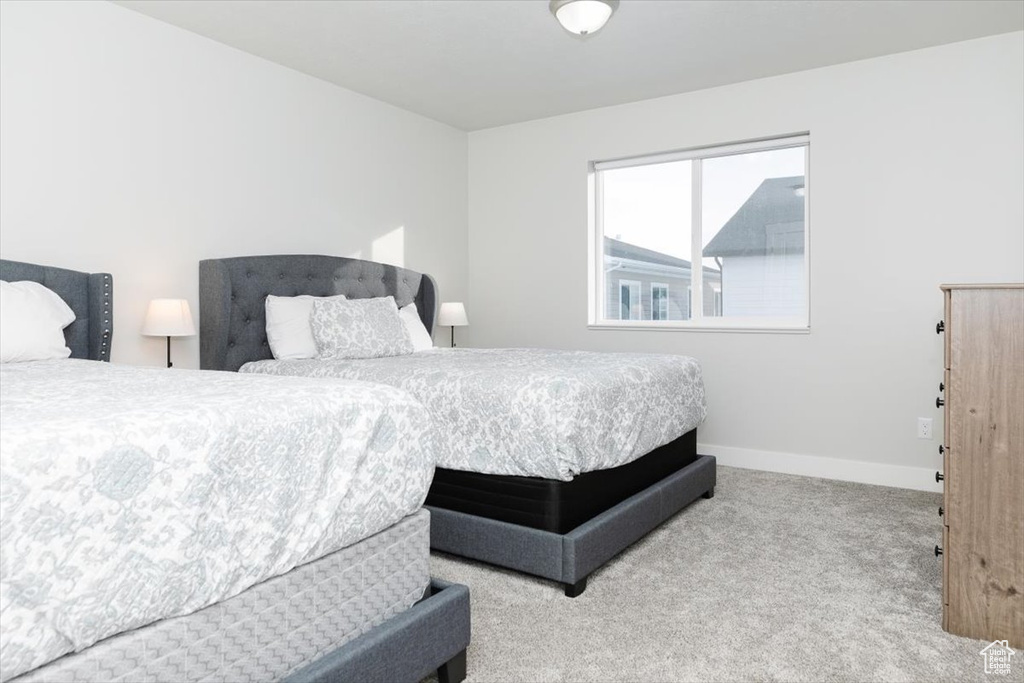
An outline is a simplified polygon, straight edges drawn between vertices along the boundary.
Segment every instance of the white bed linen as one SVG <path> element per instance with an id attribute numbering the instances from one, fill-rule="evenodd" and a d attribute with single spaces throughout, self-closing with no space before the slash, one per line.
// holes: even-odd
<path id="1" fill-rule="evenodd" d="M 697 360 L 685 356 L 526 349 L 439 349 L 400 357 L 352 360 L 259 361 L 244 365 L 239 372 L 356 379 L 385 383 L 405 389 L 425 404 L 439 428 L 438 467 L 475 472 L 569 480 L 581 472 L 612 468 L 629 462 L 699 426 L 707 414 L 701 368 Z"/>
<path id="2" fill-rule="evenodd" d="M 0 281 L 0 363 L 19 362 L 48 359 L 61 359 L 70 357 L 71 351 L 67 346 L 63 330 L 75 320 L 75 313 L 60 296 L 40 283 L 32 281 L 18 281 L 14 282 Z"/>
<path id="3" fill-rule="evenodd" d="M 0 674 L 3 681 L 110 635 L 166 617 L 187 614 L 389 527 L 421 506 L 435 467 L 435 432 L 423 407 L 406 393 L 383 385 L 245 376 L 229 373 L 134 368 L 81 360 L 58 360 L 6 365 L 0 368 Z"/>

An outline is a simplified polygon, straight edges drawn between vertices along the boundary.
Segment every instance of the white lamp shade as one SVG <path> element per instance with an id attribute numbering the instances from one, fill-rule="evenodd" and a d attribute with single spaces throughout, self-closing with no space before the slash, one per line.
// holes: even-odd
<path id="1" fill-rule="evenodd" d="M 587 35 L 597 32 L 606 24 L 618 3 L 607 0 L 556 0 L 551 3 L 551 9 L 559 23 L 569 32 L 579 35 Z"/>
<path id="2" fill-rule="evenodd" d="M 469 324 L 464 304 L 461 302 L 446 302 L 441 304 L 440 310 L 437 323 L 442 326 L 466 326 Z"/>
<path id="3" fill-rule="evenodd" d="M 142 334 L 146 336 L 192 336 L 196 333 L 188 302 L 182 299 L 154 299 L 149 304 L 143 325 Z"/>

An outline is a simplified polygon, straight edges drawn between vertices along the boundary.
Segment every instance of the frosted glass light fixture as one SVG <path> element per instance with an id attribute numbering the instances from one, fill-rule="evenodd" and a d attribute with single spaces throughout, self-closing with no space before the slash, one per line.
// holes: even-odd
<path id="1" fill-rule="evenodd" d="M 597 32 L 605 25 L 619 4 L 619 0 L 550 0 L 549 8 L 563 28 L 572 33 L 581 36 L 587 36 Z"/>
<path id="2" fill-rule="evenodd" d="M 162 336 L 167 338 L 167 368 L 172 367 L 170 349 L 171 337 L 181 337 L 194 336 L 196 332 L 187 299 L 154 299 L 149 303 L 142 330 L 143 336 Z"/>

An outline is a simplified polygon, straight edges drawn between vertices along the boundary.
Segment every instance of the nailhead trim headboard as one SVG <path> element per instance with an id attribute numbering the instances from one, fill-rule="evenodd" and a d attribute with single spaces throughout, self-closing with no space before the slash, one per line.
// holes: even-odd
<path id="1" fill-rule="evenodd" d="M 64 331 L 65 340 L 71 351 L 71 357 L 104 361 L 110 361 L 113 326 L 113 312 L 112 303 L 113 293 L 112 276 L 107 273 L 87 273 L 54 267 L 0 259 L 0 280 L 10 281 L 33 281 L 42 284 L 62 297 L 75 314 L 76 318 Z"/>
<path id="2" fill-rule="evenodd" d="M 435 281 L 428 275 L 390 265 L 351 258 L 316 255 L 268 255 L 202 260 L 199 265 L 200 311 L 200 365 L 202 369 L 237 371 L 244 363 L 272 358 L 266 335 L 265 300 L 268 295 L 285 296 L 309 295 L 324 296 L 343 294 L 350 298 L 394 296 L 399 307 L 415 302 L 420 316 L 428 332 L 432 330 L 437 305 Z"/>

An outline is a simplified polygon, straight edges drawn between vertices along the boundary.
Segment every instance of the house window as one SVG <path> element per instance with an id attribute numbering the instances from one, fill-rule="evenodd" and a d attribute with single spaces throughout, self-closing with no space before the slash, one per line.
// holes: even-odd
<path id="1" fill-rule="evenodd" d="M 669 304 L 669 285 L 661 283 L 652 283 L 651 286 L 651 320 L 668 320 Z"/>
<path id="2" fill-rule="evenodd" d="M 619 280 L 619 319 L 626 321 L 642 319 L 640 296 L 641 283 L 639 281 L 623 280 Z"/>
<path id="3" fill-rule="evenodd" d="M 808 248 L 808 135 L 781 138 L 593 163 L 591 177 L 594 201 L 591 225 L 594 258 L 591 265 L 591 325 L 807 330 L 809 325 Z"/>

